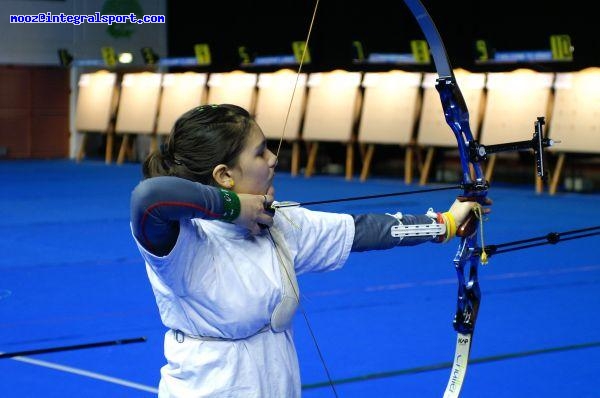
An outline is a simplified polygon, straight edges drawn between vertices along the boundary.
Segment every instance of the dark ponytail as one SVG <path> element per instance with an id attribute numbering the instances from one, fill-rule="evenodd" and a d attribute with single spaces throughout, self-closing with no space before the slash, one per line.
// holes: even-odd
<path id="1" fill-rule="evenodd" d="M 185 113 L 178 119 L 165 143 L 161 145 L 160 149 L 149 154 L 143 165 L 143 174 L 145 178 L 160 176 L 176 176 L 209 185 L 215 183 L 212 176 L 213 168 L 219 164 L 225 164 L 230 167 L 234 167 L 245 145 L 252 122 L 250 115 L 245 109 L 234 105 L 223 104 L 221 105 L 204 105 L 193 109 Z"/>

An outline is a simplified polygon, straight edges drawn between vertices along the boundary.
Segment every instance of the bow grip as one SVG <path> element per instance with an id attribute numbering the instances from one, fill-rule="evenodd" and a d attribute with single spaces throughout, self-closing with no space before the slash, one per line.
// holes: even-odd
<path id="1" fill-rule="evenodd" d="M 456 235 L 460 237 L 467 237 L 472 235 L 476 231 L 481 215 L 487 213 L 479 206 L 479 210 L 475 208 L 471 211 L 463 223 L 457 227 Z M 484 196 L 479 197 L 477 196 L 459 196 L 457 199 L 462 202 L 477 202 L 481 206 L 487 205 L 491 205 L 492 201 L 488 198 Z M 478 210 L 480 214 L 477 214 Z"/>

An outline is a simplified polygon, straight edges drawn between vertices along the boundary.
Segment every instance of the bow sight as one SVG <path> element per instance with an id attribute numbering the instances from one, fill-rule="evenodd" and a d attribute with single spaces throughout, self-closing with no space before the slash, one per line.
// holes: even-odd
<path id="1" fill-rule="evenodd" d="M 498 144 L 485 146 L 474 140 L 468 143 L 469 161 L 476 162 L 486 160 L 489 154 L 512 151 L 521 151 L 531 149 L 534 151 L 534 155 L 536 159 L 536 164 L 537 174 L 541 179 L 546 179 L 546 174 L 544 170 L 543 155 L 543 148 L 552 146 L 561 141 L 556 141 L 543 137 L 543 128 L 545 121 L 545 117 L 538 117 L 535 123 L 535 129 L 532 140 L 526 141 L 521 141 Z"/>

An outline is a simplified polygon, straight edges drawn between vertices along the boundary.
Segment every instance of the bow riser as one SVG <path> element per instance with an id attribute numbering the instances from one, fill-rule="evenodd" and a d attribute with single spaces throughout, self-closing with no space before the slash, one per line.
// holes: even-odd
<path id="1" fill-rule="evenodd" d="M 478 274 L 479 258 L 474 255 L 478 235 L 474 233 L 470 236 L 463 238 L 460 245 L 454 260 L 458 281 L 457 308 L 453 324 L 456 331 L 463 334 L 472 334 L 474 330 L 480 304 L 481 294 L 478 278 Z M 468 276 L 466 271 L 468 268 Z"/>
<path id="2" fill-rule="evenodd" d="M 469 122 L 469 114 L 468 109 L 454 76 L 448 77 L 441 77 L 437 79 L 436 88 L 440 96 L 441 101 L 446 121 L 452 130 L 456 138 L 458 147 L 460 154 L 461 166 L 463 171 L 462 182 L 466 187 L 470 187 L 475 179 L 475 181 L 483 182 L 484 178 L 482 170 L 478 162 L 474 162 L 470 161 L 469 152 L 469 143 L 474 141 Z M 471 175 L 471 169 L 473 170 L 474 178 Z"/>

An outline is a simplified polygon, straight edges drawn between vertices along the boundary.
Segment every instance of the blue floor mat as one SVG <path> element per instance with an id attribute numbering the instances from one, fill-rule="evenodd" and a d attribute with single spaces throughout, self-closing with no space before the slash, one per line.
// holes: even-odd
<path id="1" fill-rule="evenodd" d="M 0 192 L 0 273 L 0 351 L 7 352 L 143 337 L 147 342 L 29 356 L 25 360 L 0 358 L 0 380 L 7 397 L 84 397 L 138 397 L 154 395 L 163 363 L 162 338 L 164 333 L 143 264 L 129 230 L 129 194 L 140 178 L 140 164 L 109 165 L 93 161 L 78 163 L 63 161 L 15 161 L 0 163 L 0 177 L 4 184 Z M 450 371 L 445 367 L 453 356 L 455 334 L 452 327 L 456 298 L 456 276 L 451 261 L 457 245 L 450 243 L 353 254 L 342 271 L 301 276 L 302 305 L 341 397 L 441 397 Z M 468 374 L 462 397 L 600 397 L 600 320 L 600 263 L 590 251 L 600 240 L 594 237 L 495 256 L 479 271 L 483 296 Z M 600 207 L 599 195 L 536 195 L 531 187 L 502 185 L 489 189 L 495 202 L 489 222 L 484 224 L 486 244 L 497 243 L 597 224 Z M 362 184 L 335 176 L 295 177 L 280 172 L 276 178 L 277 200 L 308 201 L 415 189 L 393 179 L 372 179 Z M 316 210 L 356 213 L 385 212 L 424 213 L 429 207 L 444 210 L 459 192 L 445 191 L 422 195 L 314 206 Z M 300 360 L 305 397 L 333 397 L 303 315 L 295 318 L 295 337 Z"/>

